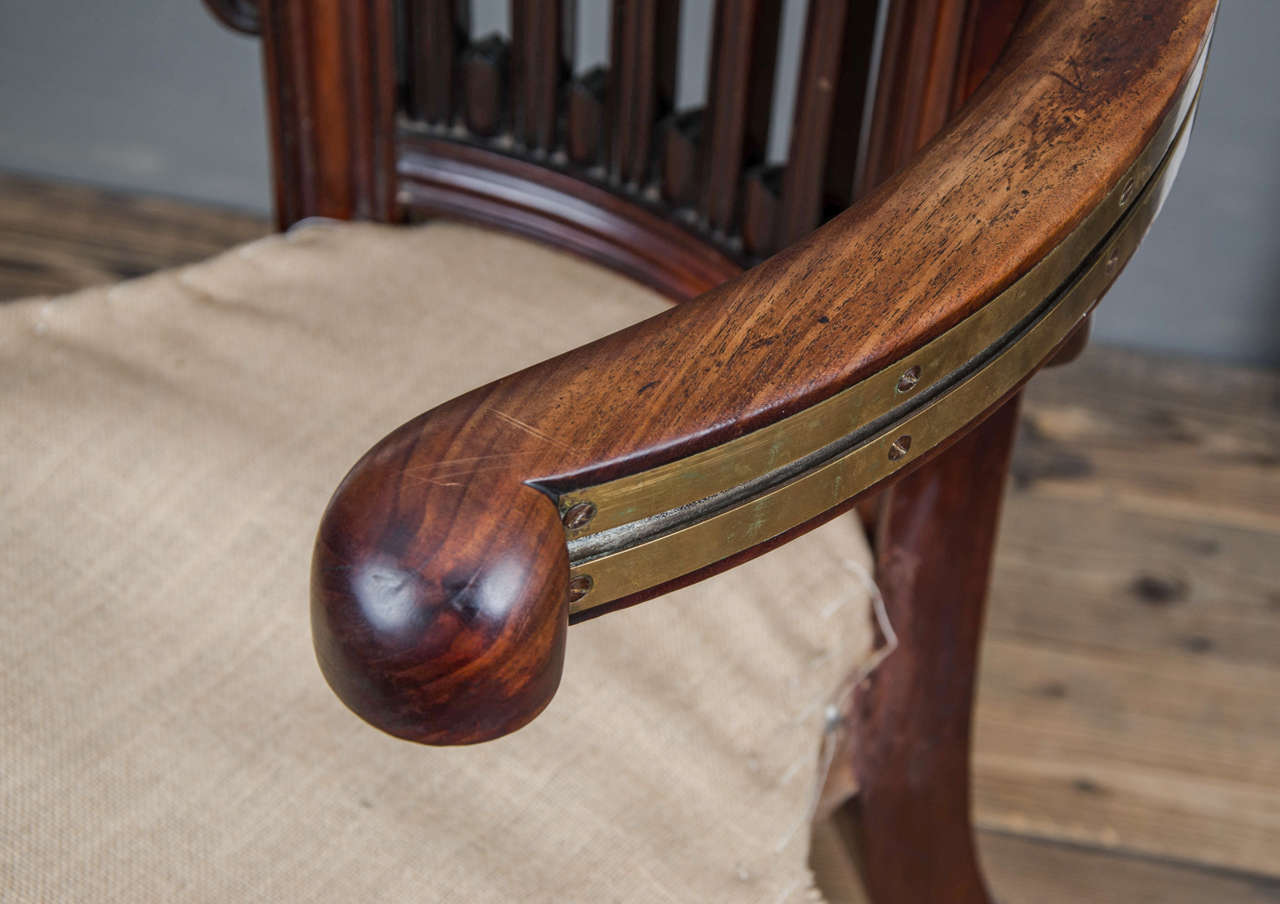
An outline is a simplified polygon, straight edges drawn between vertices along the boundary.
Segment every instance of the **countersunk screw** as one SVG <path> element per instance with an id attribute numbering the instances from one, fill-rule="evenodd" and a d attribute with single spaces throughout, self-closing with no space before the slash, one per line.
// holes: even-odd
<path id="1" fill-rule="evenodd" d="M 902 374 L 897 382 L 896 389 L 897 393 L 905 393 L 910 391 L 915 388 L 920 378 L 921 368 L 918 364 L 911 367 Z"/>
<path id="2" fill-rule="evenodd" d="M 562 519 L 565 527 L 570 530 L 578 530 L 585 527 L 593 518 L 597 511 L 596 505 L 588 501 L 584 501 L 575 504 L 566 510 Z"/>
<path id="3" fill-rule="evenodd" d="M 569 602 L 575 602 L 581 599 L 587 595 L 593 587 L 594 582 L 590 575 L 582 574 L 572 578 L 569 583 Z"/>
<path id="4" fill-rule="evenodd" d="M 1131 177 L 1123 186 L 1119 200 L 1119 204 L 1121 208 L 1125 207 L 1132 200 L 1135 188 L 1135 182 Z"/>
<path id="5" fill-rule="evenodd" d="M 902 435 L 893 442 L 889 449 L 888 456 L 890 460 L 896 460 L 900 459 L 908 453 L 911 445 L 911 435 Z"/>

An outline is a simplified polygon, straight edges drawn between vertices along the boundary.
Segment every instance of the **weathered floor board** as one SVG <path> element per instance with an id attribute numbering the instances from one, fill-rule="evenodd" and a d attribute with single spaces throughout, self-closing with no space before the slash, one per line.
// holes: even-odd
<path id="1" fill-rule="evenodd" d="M 1075 364 L 1044 373 L 1031 384 L 999 545 L 981 676 L 976 745 L 977 815 L 983 856 L 999 900 L 1010 902 L 1220 902 L 1226 904 L 1280 903 L 1280 375 L 1096 348 Z M 264 218 L 166 200 L 136 197 L 0 174 L 0 298 L 64 292 L 206 257 L 269 230 Z M 838 851 L 830 831 L 818 836 L 818 853 L 830 864 Z M 846 891 L 831 895 L 835 902 L 860 900 Z"/>
<path id="2" fill-rule="evenodd" d="M 985 830 L 978 835 L 980 855 L 996 899 L 1007 904 L 1275 904 L 1280 901 L 1280 880 L 1100 851 L 1084 846 L 1047 842 Z M 818 826 L 814 835 L 813 861 L 829 904 L 868 904 L 852 864 L 836 830 L 829 823 Z"/>
<path id="3" fill-rule="evenodd" d="M 976 744 L 978 824 L 1007 833 L 1280 878 L 1280 375 L 1103 349 L 1089 351 L 1075 365 L 1041 374 L 1031 386 L 1001 535 L 981 673 Z"/>
<path id="4" fill-rule="evenodd" d="M 0 173 L 0 299 L 64 293 L 91 285 L 113 282 L 167 267 L 199 260 L 234 245 L 266 234 L 271 228 L 266 218 L 162 198 L 145 197 Z"/>

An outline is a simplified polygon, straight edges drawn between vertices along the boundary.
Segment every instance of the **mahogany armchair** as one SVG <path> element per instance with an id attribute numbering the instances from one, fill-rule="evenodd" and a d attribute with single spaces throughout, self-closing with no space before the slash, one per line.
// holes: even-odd
<path id="1" fill-rule="evenodd" d="M 610 71 L 574 78 L 563 39 L 573 11 L 556 3 L 513 3 L 511 43 L 468 44 L 459 6 L 439 2 L 370 5 L 267 3 L 261 23 L 272 107 L 280 224 L 315 215 L 388 219 L 453 216 L 512 230 L 579 252 L 688 304 L 428 411 L 378 443 L 342 482 L 320 527 L 313 568 L 313 626 L 318 659 L 331 686 L 354 711 L 387 732 L 433 745 L 478 742 L 518 729 L 547 705 L 559 681 L 569 624 L 629 606 L 739 563 L 863 502 L 873 503 L 877 570 L 899 646 L 845 712 L 868 882 L 877 900 L 982 899 L 966 823 L 969 723 L 981 612 L 1021 383 L 1083 343 L 1090 312 L 1134 250 L 1164 198 L 1189 132 L 1213 15 L 1213 2 L 1024 4 L 1018 0 L 889 4 L 877 33 L 877 4 L 810 3 L 788 158 L 777 168 L 763 162 L 780 5 L 762 1 L 717 3 L 708 104 L 693 113 L 673 109 L 678 2 L 616 2 Z M 411 599 L 391 622 L 370 619 L 371 572 Z M 451 480 L 406 482 L 404 474 L 446 471 Z"/>
<path id="2" fill-rule="evenodd" d="M 676 109 L 678 0 L 614 0 L 608 68 L 576 73 L 572 58 L 573 4 L 513 0 L 510 39 L 471 37 L 464 3 L 442 0 L 205 0 L 219 19 L 262 38 L 280 228 L 316 217 L 404 224 L 441 218 L 468 221 L 550 244 L 622 274 L 679 303 L 631 326 L 456 397 L 414 418 L 376 443 L 339 485 L 320 524 L 311 570 L 311 621 L 316 654 L 326 681 L 351 710 L 387 733 L 432 745 L 472 744 L 515 732 L 546 708 L 575 649 L 572 624 L 616 612 L 741 565 L 855 508 L 869 532 L 883 608 L 873 625 L 890 652 L 829 709 L 823 809 L 840 808 L 873 902 L 988 902 L 968 822 L 970 721 L 983 606 L 1021 387 L 1040 367 L 1070 359 L 1084 343 L 1092 310 L 1136 248 L 1169 189 L 1190 131 L 1216 6 L 1213 0 L 944 0 L 808 3 L 788 155 L 776 165 L 766 155 L 777 65 L 781 0 L 717 0 L 705 108 Z M 813 594 L 798 567 L 770 615 L 779 634 L 796 596 Z M 288 438 L 294 449 L 315 440 L 306 430 Z"/>
<path id="3" fill-rule="evenodd" d="M 767 0 L 717 3 L 707 108 L 690 113 L 673 108 L 679 2 L 615 2 L 610 70 L 573 77 L 567 46 L 572 6 L 513 2 L 511 42 L 469 43 L 463 4 L 425 0 L 315 6 L 282 0 L 261 12 L 281 226 L 312 215 L 398 220 L 452 216 L 518 232 L 583 254 L 689 304 L 437 407 L 377 443 L 341 484 L 320 527 L 313 567 L 313 626 L 318 659 L 331 686 L 352 709 L 384 731 L 433 745 L 478 742 L 518 729 L 547 705 L 559 681 L 569 624 L 630 606 L 758 555 L 861 503 L 869 503 L 879 579 L 899 645 L 845 712 L 868 883 L 877 900 L 982 899 L 967 827 L 969 721 L 982 608 L 1021 385 L 1039 368 L 1083 345 L 1090 312 L 1136 247 L 1165 196 L 1189 132 L 1212 21 L 1213 2 L 1025 4 L 1019 0 L 888 4 L 877 33 L 878 4 L 810 3 L 788 157 L 781 167 L 764 163 L 781 4 Z M 370 620 L 369 573 L 413 599 L 391 623 Z M 404 474 L 445 471 L 451 480 L 407 483 Z M 907 855 L 895 839 L 916 839 Z"/>

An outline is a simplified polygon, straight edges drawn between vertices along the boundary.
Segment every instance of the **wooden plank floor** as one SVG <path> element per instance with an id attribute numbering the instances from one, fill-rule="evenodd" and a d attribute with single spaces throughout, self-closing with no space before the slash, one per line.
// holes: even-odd
<path id="1" fill-rule="evenodd" d="M 999 547 L 982 670 L 976 750 L 978 823 L 1005 836 L 1015 835 L 1250 877 L 1280 901 L 1280 732 L 1280 375 L 1100 349 L 1089 352 L 1074 366 L 1041 374 L 1032 385 Z"/>
<path id="2" fill-rule="evenodd" d="M 121 193 L 0 173 L 0 299 L 65 293 L 76 289 L 141 275 L 157 269 L 200 260 L 226 248 L 266 234 L 271 227 L 265 218 L 172 200 Z"/>
<path id="3" fill-rule="evenodd" d="M 976 737 L 976 814 L 984 863 L 1001 902 L 1280 902 L 1280 375 L 1094 347 L 1076 364 L 1044 373 L 1030 387 L 1001 534 L 983 657 Z M 268 231 L 266 219 L 186 204 L 0 175 L 0 298 L 63 292 L 201 258 Z M 833 869 L 834 836 L 824 828 L 817 837 L 818 855 Z M 856 891 L 835 891 L 832 901 L 857 901 Z"/>

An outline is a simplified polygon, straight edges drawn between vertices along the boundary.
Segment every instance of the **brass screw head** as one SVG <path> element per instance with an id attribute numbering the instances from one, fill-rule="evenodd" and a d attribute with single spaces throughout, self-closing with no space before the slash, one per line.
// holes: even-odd
<path id="1" fill-rule="evenodd" d="M 573 577 L 569 583 L 569 602 L 575 602 L 583 598 L 589 593 L 593 586 L 593 579 L 588 575 L 583 574 Z"/>
<path id="2" fill-rule="evenodd" d="M 890 460 L 897 460 L 906 455 L 910 448 L 911 444 L 911 435 L 902 435 L 895 440 L 891 445 L 889 449 L 888 456 Z"/>
<path id="3" fill-rule="evenodd" d="M 578 530 L 586 526 L 596 514 L 597 508 L 593 502 L 586 501 L 575 504 L 566 510 L 562 519 L 564 526 L 570 530 Z"/>
<path id="4" fill-rule="evenodd" d="M 921 370 L 920 365 L 914 365 L 902 373 L 896 385 L 896 392 L 903 393 L 909 392 L 915 388 L 919 381 Z"/>

